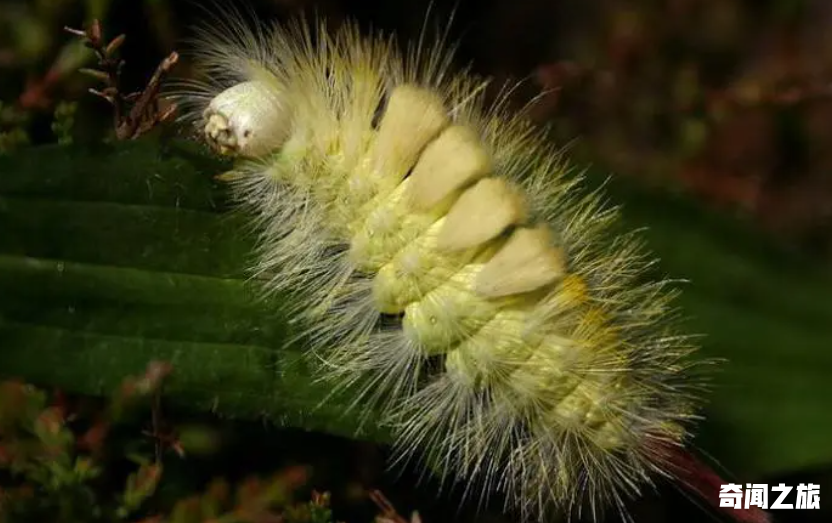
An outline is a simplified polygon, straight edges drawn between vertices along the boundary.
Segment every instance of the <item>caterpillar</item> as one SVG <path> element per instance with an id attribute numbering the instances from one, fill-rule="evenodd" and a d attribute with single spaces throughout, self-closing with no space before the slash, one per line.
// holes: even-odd
<path id="1" fill-rule="evenodd" d="M 301 324 L 323 378 L 337 391 L 350 390 L 355 412 L 375 404 L 396 437 L 396 460 L 416 459 L 443 480 L 467 485 L 466 493 L 484 498 L 497 493 L 527 522 L 565 515 L 598 521 L 609 507 L 626 515 L 626 501 L 664 477 L 679 479 L 701 493 L 693 461 L 683 459 L 696 420 L 701 395 L 693 339 L 679 326 L 673 281 L 652 277 L 655 261 L 638 233 L 615 233 L 619 209 L 607 205 L 600 190 L 587 192 L 562 151 L 509 102 L 512 86 L 504 87 L 496 98 L 486 96 L 487 80 L 453 67 L 453 47 L 442 37 L 430 42 L 424 36 L 403 52 L 393 38 L 364 34 L 351 22 L 331 31 L 323 23 L 250 24 L 234 11 L 226 10 L 198 30 L 193 52 L 201 74 L 179 86 L 175 96 L 182 118 L 215 153 L 236 160 L 228 180 L 237 202 L 247 210 L 259 239 L 252 272 L 264 292 L 295 293 L 293 316 Z M 758 513 L 746 520 L 764 521 Z"/>

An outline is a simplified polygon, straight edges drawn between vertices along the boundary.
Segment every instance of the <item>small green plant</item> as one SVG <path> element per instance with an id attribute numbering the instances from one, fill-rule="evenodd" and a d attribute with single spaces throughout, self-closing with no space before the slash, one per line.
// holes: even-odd
<path id="1" fill-rule="evenodd" d="M 164 480 L 164 458 L 170 449 L 183 458 L 190 447 L 178 434 L 162 432 L 158 411 L 162 385 L 170 370 L 167 364 L 151 363 L 143 375 L 125 380 L 103 408 L 88 412 L 72 408 L 62 394 L 51 394 L 19 381 L 0 382 L 0 523 L 27 521 L 49 521 L 59 523 L 119 521 L 149 523 L 263 523 L 279 521 L 283 523 L 332 523 L 328 494 L 313 493 L 311 501 L 299 503 L 292 502 L 292 493 L 306 482 L 307 473 L 304 467 L 287 468 L 266 479 L 251 477 L 234 486 L 222 479 L 216 479 L 202 492 L 176 501 L 170 506 L 156 506 L 152 501 Z M 144 433 L 154 441 L 155 452 L 135 453 L 121 438 L 110 436 L 136 412 L 139 405 L 150 402 L 152 430 Z M 113 464 L 125 459 L 135 464 L 118 489 L 106 488 L 118 474 L 112 470 Z"/>
<path id="2" fill-rule="evenodd" d="M 75 124 L 75 116 L 78 106 L 78 102 L 59 102 L 54 113 L 54 119 L 51 128 L 59 144 L 64 145 L 70 145 L 73 141 L 73 132 Z"/>
<path id="3" fill-rule="evenodd" d="M 71 409 L 61 395 L 50 396 L 40 390 L 22 382 L 7 381 L 0 384 L 0 519 L 3 523 L 23 520 L 64 521 L 112 521 L 126 518 L 136 510 L 153 494 L 161 476 L 162 466 L 157 460 L 140 462 L 136 471 L 128 476 L 122 491 L 111 500 L 101 500 L 99 480 L 105 476 L 107 435 L 115 424 L 121 421 L 129 406 L 154 393 L 168 371 L 166 366 L 154 363 L 143 377 L 126 381 L 112 397 L 107 407 L 92 419 L 83 419 Z"/>
<path id="4" fill-rule="evenodd" d="M 27 126 L 29 118 L 29 114 L 1 101 L 0 102 L 0 155 L 9 154 L 23 147 L 29 145 L 30 141 Z"/>

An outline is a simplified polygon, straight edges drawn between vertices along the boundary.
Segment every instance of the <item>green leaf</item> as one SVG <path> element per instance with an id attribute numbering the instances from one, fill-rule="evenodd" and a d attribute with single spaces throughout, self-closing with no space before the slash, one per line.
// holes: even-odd
<path id="1" fill-rule="evenodd" d="M 165 400 L 230 417 L 265 418 L 275 423 L 386 442 L 386 432 L 371 424 L 361 433 L 355 415 L 344 415 L 346 398 L 323 401 L 330 390 L 314 382 L 312 369 L 297 346 L 287 343 L 291 330 L 278 296 L 272 301 L 255 301 L 243 274 L 253 245 L 238 215 L 228 212 L 223 187 L 212 180 L 224 167 L 179 144 L 163 146 L 152 140 L 143 140 L 95 150 L 44 146 L 0 160 L 0 374 L 80 392 L 107 395 L 125 376 L 140 374 L 151 360 L 165 360 L 175 365 Z M 680 301 L 692 332 L 703 333 L 703 354 L 729 360 L 716 373 L 698 444 L 739 477 L 775 473 L 832 462 L 832 417 L 828 416 L 832 382 L 826 375 L 832 366 L 832 280 L 816 263 L 784 250 L 743 223 L 705 211 L 681 197 L 644 191 L 620 179 L 608 185 L 611 203 L 623 203 L 626 227 L 646 227 L 649 245 L 662 259 L 661 270 L 670 276 L 690 280 Z"/>
<path id="2" fill-rule="evenodd" d="M 222 188 L 212 180 L 222 166 L 192 153 L 185 146 L 167 151 L 151 140 L 91 150 L 50 146 L 0 160 L 0 338 L 0 374 L 77 392 L 107 395 L 127 376 L 141 374 L 152 359 L 170 362 L 175 369 L 165 390 L 171 402 L 236 418 L 265 418 L 277 424 L 355 436 L 358 427 L 354 416 L 345 416 L 338 402 L 321 404 L 330 390 L 314 382 L 311 366 L 298 347 L 287 344 L 287 318 L 281 314 L 277 303 L 256 299 L 244 275 L 253 240 L 241 231 L 240 217 L 227 211 Z M 385 439 L 385 433 L 372 425 L 360 434 L 369 439 Z"/>

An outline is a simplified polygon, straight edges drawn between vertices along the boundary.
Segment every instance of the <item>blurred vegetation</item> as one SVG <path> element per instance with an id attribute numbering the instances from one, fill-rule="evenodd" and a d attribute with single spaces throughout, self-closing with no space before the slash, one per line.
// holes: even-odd
<path id="1" fill-rule="evenodd" d="M 515 97 L 518 108 L 529 102 L 532 118 L 550 127 L 554 138 L 570 145 L 577 163 L 592 162 L 600 170 L 622 174 L 642 184 L 679 192 L 778 236 L 780 245 L 815 257 L 827 268 L 832 256 L 832 3 L 822 0 L 559 0 L 436 0 L 433 16 L 441 22 L 456 7 L 451 34 L 461 41 L 459 59 L 500 82 L 525 80 Z M 691 265 L 691 252 L 698 249 L 698 286 L 686 296 L 686 310 L 697 310 L 703 325 L 717 325 L 716 355 L 734 352 L 745 367 L 729 367 L 729 391 L 754 391 L 753 410 L 741 400 L 724 408 L 704 436 L 714 442 L 726 439 L 722 425 L 745 422 L 745 436 L 771 417 L 784 425 L 770 429 L 788 432 L 790 418 L 798 445 L 775 456 L 780 439 L 720 442 L 742 461 L 769 452 L 772 464 L 805 464 L 793 483 L 832 477 L 814 457 L 831 437 L 827 421 L 804 416 L 823 407 L 814 387 L 825 379 L 829 332 L 823 295 L 827 280 L 811 271 L 802 280 L 792 258 L 766 257 L 729 234 L 719 237 L 723 222 L 685 227 L 685 219 L 707 221 L 698 214 L 681 212 L 675 199 L 662 206 L 626 193 L 637 217 L 664 212 L 669 217 L 656 234 L 670 263 Z M 95 64 L 94 54 L 63 29 L 102 19 L 106 40 L 126 32 L 124 82 L 127 91 L 140 90 L 162 59 L 176 49 L 205 13 L 199 2 L 184 0 L 0 0 L 0 157 L 46 143 L 87 144 L 116 140 L 111 106 L 86 91 L 101 81 L 77 72 Z M 111 463 L 77 445 L 113 411 L 99 405 L 95 421 L 79 424 L 51 397 L 19 383 L 5 383 L 0 398 L 0 509 L 30 506 L 35 491 L 44 521 L 75 521 L 66 511 L 97 509 L 90 521 L 112 514 L 129 522 L 152 517 L 147 505 L 174 515 L 184 487 L 175 485 L 161 503 L 157 498 L 171 465 L 159 468 L 158 437 L 118 437 L 116 443 L 151 451 L 143 459 L 116 451 L 118 488 L 103 488 Z M 391 2 L 384 0 L 249 0 L 262 17 L 283 18 L 304 9 L 313 9 L 337 22 L 349 17 L 407 38 L 418 34 L 429 1 Z M 638 521 L 679 520 L 680 509 L 692 521 L 700 520 L 685 500 L 644 508 Z M 230 486 L 185 483 L 202 498 L 188 498 L 181 511 L 220 507 L 210 497 Z M 253 428 L 232 427 L 261 442 L 238 443 L 231 453 L 262 452 L 274 443 Z M 824 514 L 787 514 L 796 521 L 823 520 Z M 190 65 L 185 54 L 174 72 L 187 77 Z M 333 445 L 327 456 L 333 458 L 356 448 Z M 689 242 L 689 249 L 671 249 L 668 238 Z M 9 455 L 8 441 L 26 443 Z M 55 367 L 38 375 L 61 376 L 54 359 Z M 166 444 L 165 460 L 179 455 Z M 792 382 L 778 391 L 784 372 Z M 201 521 L 200 518 L 172 519 L 148 521 Z M 317 497 L 307 506 L 318 507 L 325 499 Z M 766 264 L 747 261 L 754 256 L 767 259 Z M 802 361 L 782 364 L 789 354 Z M 105 496 L 91 506 L 89 496 Z"/>
<path id="2" fill-rule="evenodd" d="M 13 381 L 0 382 L 0 522 L 45 521 L 56 523 L 134 522 L 145 523 L 333 523 L 328 494 L 311 491 L 311 501 L 296 502 L 294 496 L 307 480 L 308 472 L 302 467 L 288 467 L 266 478 L 251 476 L 232 484 L 222 478 L 213 478 L 201 492 L 187 493 L 188 486 L 181 477 L 167 475 L 165 464 L 172 460 L 187 460 L 192 455 L 216 454 L 217 436 L 208 426 L 166 426 L 161 414 L 161 387 L 171 368 L 167 364 L 152 362 L 143 375 L 125 379 L 108 400 L 94 402 L 60 393 L 49 394 L 23 382 Z"/>

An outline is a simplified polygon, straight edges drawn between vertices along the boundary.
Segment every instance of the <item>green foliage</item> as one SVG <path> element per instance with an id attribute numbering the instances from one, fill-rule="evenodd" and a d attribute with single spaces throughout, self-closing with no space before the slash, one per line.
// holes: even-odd
<path id="1" fill-rule="evenodd" d="M 131 452 L 131 442 L 142 437 L 137 433 L 126 440 L 112 436 L 131 413 L 158 395 L 170 366 L 153 363 L 142 376 L 125 380 L 104 406 L 89 413 L 73 409 L 61 394 L 51 397 L 39 389 L 18 381 L 0 382 L 0 522 L 47 521 L 58 523 L 83 522 L 141 521 L 145 523 L 215 523 L 283 521 L 287 523 L 332 523 L 328 494 L 313 494 L 312 501 L 299 503 L 293 500 L 293 494 L 306 480 L 306 469 L 289 468 L 265 479 L 251 477 L 234 486 L 221 479 L 216 479 L 202 492 L 181 499 L 167 506 L 154 501 L 154 494 L 165 486 L 164 459 L 172 459 L 159 445 L 182 449 L 178 439 L 155 432 L 150 436 L 156 443 L 155 457 Z M 114 491 L 106 485 L 121 475 L 114 471 L 120 461 L 133 461 L 132 471 L 119 482 L 123 487 Z"/>
<path id="2" fill-rule="evenodd" d="M 54 119 L 51 128 L 56 137 L 57 141 L 60 145 L 68 145 L 72 143 L 73 139 L 73 132 L 75 124 L 75 116 L 78 106 L 77 102 L 59 102 L 55 110 Z"/>
<path id="3" fill-rule="evenodd" d="M 48 147 L 36 149 L 39 154 L 10 157 L 0 168 L 0 279 L 0 313 L 7 320 L 0 332 L 0 375 L 17 376 L 81 393 L 102 394 L 117 386 L 122 376 L 140 373 L 151 359 L 175 362 L 178 371 L 166 389 L 176 404 L 238 418 L 264 417 L 275 423 L 355 437 L 359 420 L 344 414 L 344 398 L 321 403 L 332 391 L 315 379 L 300 346 L 286 342 L 294 334 L 280 308 L 282 297 L 255 301 L 245 270 L 254 243 L 241 216 L 227 212 L 224 189 L 212 179 L 224 166 L 178 146 L 172 149 L 149 139 L 111 147 L 83 148 Z M 368 423 L 360 437 L 385 440 L 387 435 Z"/>
<path id="4" fill-rule="evenodd" d="M 29 135 L 26 127 L 29 118 L 28 114 L 12 106 L 5 105 L 0 100 L 0 155 L 8 154 L 29 145 L 30 141 Z"/>

